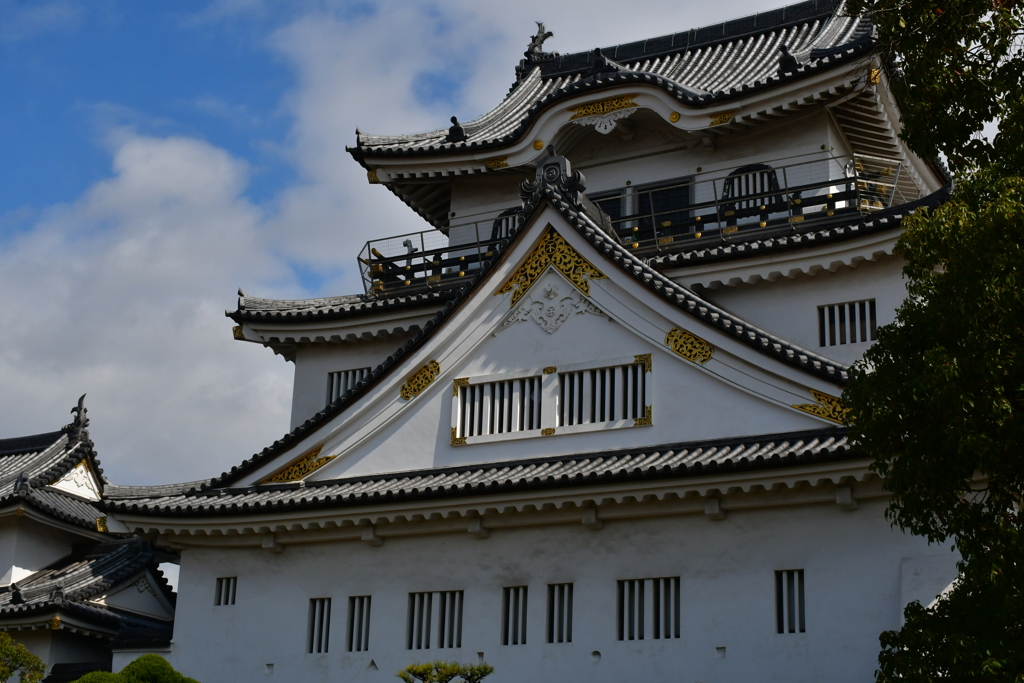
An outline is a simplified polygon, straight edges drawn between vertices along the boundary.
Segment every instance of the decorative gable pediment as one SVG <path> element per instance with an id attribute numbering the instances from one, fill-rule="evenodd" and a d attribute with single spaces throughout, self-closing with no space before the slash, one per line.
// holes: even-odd
<path id="1" fill-rule="evenodd" d="M 82 459 L 70 470 L 49 485 L 53 488 L 93 501 L 101 500 L 101 489 L 96 477 L 86 459 Z"/>

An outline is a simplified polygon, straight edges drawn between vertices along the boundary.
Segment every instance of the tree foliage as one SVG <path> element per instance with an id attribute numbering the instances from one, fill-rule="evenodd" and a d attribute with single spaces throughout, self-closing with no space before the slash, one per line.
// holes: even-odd
<path id="1" fill-rule="evenodd" d="M 20 683 L 37 683 L 42 680 L 46 668 L 41 659 L 31 653 L 22 645 L 5 632 L 0 632 L 0 681 L 7 681 L 17 672 Z"/>
<path id="2" fill-rule="evenodd" d="M 199 683 L 193 679 L 186 677 L 179 673 L 161 656 L 154 654 L 147 654 L 136 659 L 127 665 L 120 673 L 100 672 L 92 672 L 78 679 L 75 683 Z"/>
<path id="3" fill-rule="evenodd" d="M 996 164 L 1011 170 L 1024 168 L 1024 54 L 1022 48 L 1024 9 L 1020 0 L 850 0 L 849 14 L 868 14 L 876 28 L 880 49 L 891 60 L 893 90 L 900 100 L 903 117 L 903 137 L 922 158 L 933 158 L 940 152 L 946 155 L 955 171 Z M 990 141 L 978 136 L 986 122 L 1000 120 L 1000 133 Z"/>
<path id="4" fill-rule="evenodd" d="M 485 663 L 472 665 L 437 660 L 433 662 L 412 664 L 396 674 L 404 683 L 448 683 L 454 679 L 461 677 L 464 683 L 478 683 L 494 671 L 493 667 Z"/>
<path id="5" fill-rule="evenodd" d="M 907 609 L 904 629 L 883 634 L 879 681 L 922 681 L 969 676 L 974 680 L 1024 680 L 1024 544 L 1024 515 L 1019 508 L 1024 496 L 1024 280 L 1024 178 L 1002 177 L 992 168 L 964 179 L 944 206 L 906 218 L 896 252 L 905 258 L 909 297 L 898 311 L 896 322 L 879 330 L 878 343 L 865 354 L 844 394 L 854 444 L 874 458 L 874 466 L 892 497 L 886 514 L 896 525 L 934 541 L 952 540 L 961 554 L 960 577 L 953 590 L 930 610 L 914 604 Z"/>

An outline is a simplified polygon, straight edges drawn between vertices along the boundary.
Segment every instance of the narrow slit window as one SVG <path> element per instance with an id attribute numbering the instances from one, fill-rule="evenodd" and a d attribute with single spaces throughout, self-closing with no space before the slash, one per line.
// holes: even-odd
<path id="1" fill-rule="evenodd" d="M 370 373 L 371 367 L 353 369 L 331 372 L 328 375 L 328 382 L 326 400 L 326 405 L 330 405 L 344 395 L 360 381 Z"/>
<path id="2" fill-rule="evenodd" d="M 561 643 L 572 642 L 573 583 L 568 583 L 548 584 L 547 607 L 547 643 Z"/>
<path id="3" fill-rule="evenodd" d="M 541 387 L 542 377 L 529 377 L 467 385 L 460 390 L 458 403 L 459 417 L 458 437 L 470 437 L 537 430 L 541 428 Z"/>
<path id="4" fill-rule="evenodd" d="M 819 343 L 822 348 L 877 340 L 876 304 L 874 299 L 865 300 L 822 306 L 818 306 Z"/>
<path id="5" fill-rule="evenodd" d="M 235 605 L 236 595 L 237 577 L 221 577 L 216 579 L 215 606 L 224 606 Z"/>
<path id="6" fill-rule="evenodd" d="M 804 569 L 775 571 L 776 604 L 776 616 L 777 634 L 798 633 L 806 632 L 805 606 Z"/>
<path id="7" fill-rule="evenodd" d="M 371 609 L 371 596 L 349 596 L 347 628 L 348 627 L 347 645 L 346 649 L 350 652 L 368 651 L 369 647 L 370 619 Z"/>
<path id="8" fill-rule="evenodd" d="M 671 639 L 680 637 L 680 577 L 675 577 L 623 580 L 618 581 L 617 598 L 617 640 Z"/>
<path id="9" fill-rule="evenodd" d="M 504 587 L 503 592 L 502 617 L 502 645 L 524 645 L 527 641 L 527 606 L 528 586 L 517 586 L 515 587 Z"/>
<path id="10" fill-rule="evenodd" d="M 331 598 L 318 598 L 310 600 L 309 609 L 309 616 L 307 634 L 307 652 L 319 654 L 328 652 L 329 641 L 331 602 Z"/>

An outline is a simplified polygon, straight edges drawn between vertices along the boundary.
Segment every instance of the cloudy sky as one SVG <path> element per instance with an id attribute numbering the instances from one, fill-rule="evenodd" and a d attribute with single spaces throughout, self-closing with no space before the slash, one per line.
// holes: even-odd
<path id="1" fill-rule="evenodd" d="M 0 439 L 60 429 L 80 394 L 87 393 L 92 435 L 109 479 L 124 484 L 163 483 L 214 476 L 287 432 L 292 366 L 264 348 L 234 341 L 223 309 L 235 307 L 235 290 L 280 299 L 360 292 L 355 256 L 367 239 L 428 228 L 381 186 L 371 186 L 345 151 L 357 127 L 372 133 L 401 133 L 444 127 L 452 114 L 469 121 L 497 104 L 513 81 L 515 67 L 540 19 L 556 34 L 544 47 L 567 53 L 693 28 L 785 4 L 777 0 L 745 0 L 733 3 L 662 0 L 563 2 L 548 0 L 388 0 L 357 2 L 243 0 L 152 2 L 125 0 L 0 0 Z"/>

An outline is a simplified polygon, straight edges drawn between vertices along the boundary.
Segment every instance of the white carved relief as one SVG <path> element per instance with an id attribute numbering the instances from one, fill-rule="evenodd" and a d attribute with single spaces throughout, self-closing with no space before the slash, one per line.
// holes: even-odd
<path id="1" fill-rule="evenodd" d="M 502 324 L 500 329 L 503 330 L 516 323 L 524 321 L 533 321 L 549 334 L 554 333 L 571 315 L 589 313 L 600 315 L 605 315 L 576 289 L 570 287 L 567 295 L 561 296 L 559 285 L 550 281 L 542 290 L 542 298 L 533 298 L 532 293 L 527 295 L 526 300 L 516 308 Z"/>
<path id="2" fill-rule="evenodd" d="M 49 486 L 91 500 L 99 500 L 101 496 L 98 485 L 84 459 L 71 470 Z"/>
<path id="3" fill-rule="evenodd" d="M 133 584 L 140 593 L 145 592 L 155 595 L 155 591 L 150 584 L 145 578 L 141 578 Z"/>
<path id="4" fill-rule="evenodd" d="M 593 125 L 597 131 L 603 134 L 607 134 L 616 128 L 616 121 L 626 118 L 639 109 L 634 107 L 627 109 L 623 109 L 605 114 L 585 117 L 571 120 L 573 123 L 584 126 Z"/>

